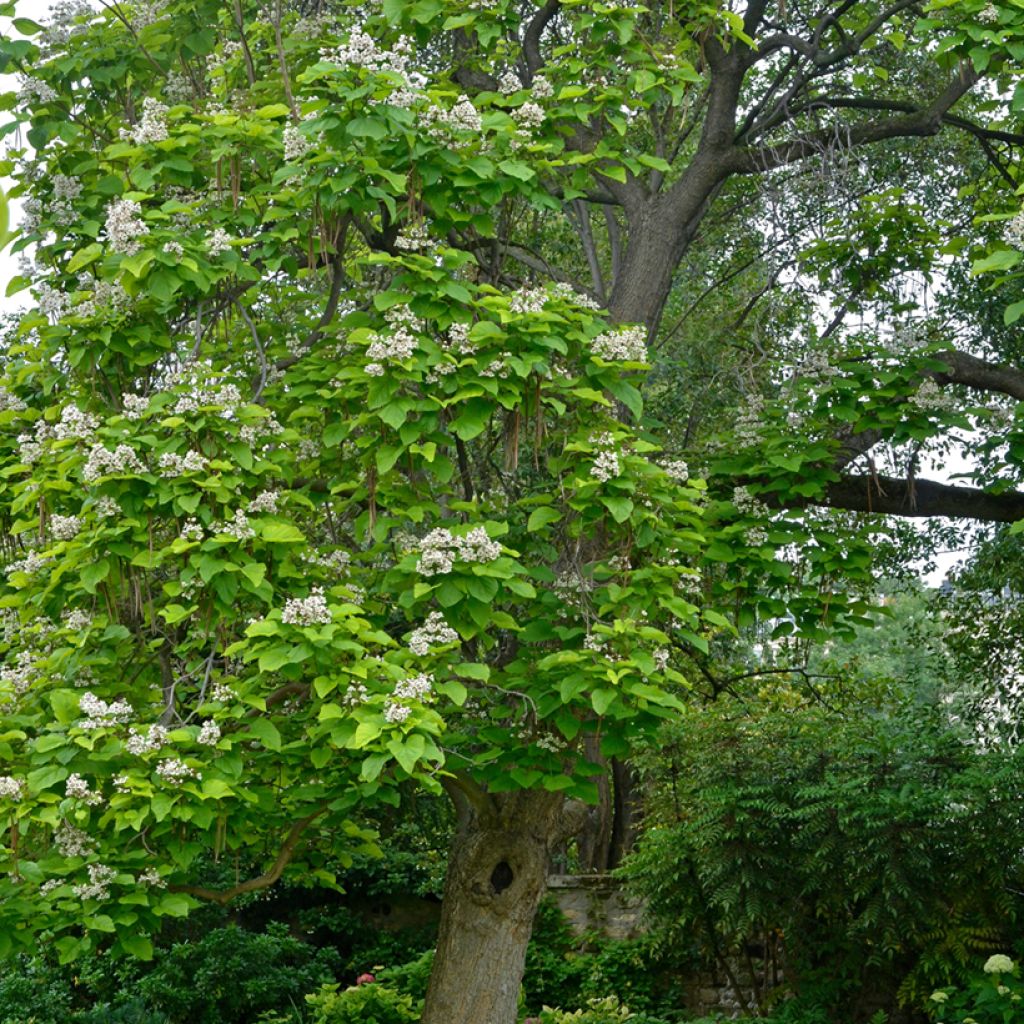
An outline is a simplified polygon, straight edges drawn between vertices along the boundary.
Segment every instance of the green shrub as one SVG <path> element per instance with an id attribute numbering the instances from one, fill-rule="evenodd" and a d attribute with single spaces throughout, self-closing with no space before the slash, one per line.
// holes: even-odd
<path id="1" fill-rule="evenodd" d="M 142 999 L 134 999 L 114 1005 L 100 1004 L 71 1018 L 75 1024 L 170 1024 L 170 1019 L 163 1012 L 152 1009 Z"/>
<path id="2" fill-rule="evenodd" d="M 310 1024 L 415 1024 L 420 1015 L 414 1010 L 412 997 L 380 983 L 368 983 L 341 990 L 338 984 L 323 985 L 317 993 L 306 996 L 306 1001 L 313 1010 Z"/>
<path id="3" fill-rule="evenodd" d="M 251 933 L 236 927 L 215 929 L 196 942 L 177 944 L 168 950 L 158 951 L 155 968 L 138 982 L 139 993 L 150 1005 L 163 1009 L 175 1024 L 250 1024 L 261 1011 L 288 1011 L 300 1006 L 305 993 L 336 977 L 340 959 L 333 950 L 317 949 L 290 936 L 284 924 L 271 923 L 264 934 Z"/>
<path id="4" fill-rule="evenodd" d="M 609 996 L 602 998 L 592 998 L 587 1001 L 585 1009 L 570 1011 L 545 1007 L 539 1017 L 527 1018 L 527 1023 L 540 1024 L 628 1024 L 667 1024 L 664 1021 L 641 1014 L 635 1014 L 615 996 Z"/>
<path id="5" fill-rule="evenodd" d="M 415 1003 L 422 1003 L 425 997 L 434 958 L 434 950 L 430 949 L 420 955 L 417 959 L 378 971 L 376 975 L 377 980 L 412 998 Z"/>
<path id="6" fill-rule="evenodd" d="M 929 1011 L 935 1020 L 956 1024 L 1024 1024 L 1024 988 L 1017 965 L 1003 954 L 996 954 L 988 959 L 984 966 L 984 974 L 973 974 L 962 988 L 951 987 L 937 990 L 930 997 Z"/>
<path id="7" fill-rule="evenodd" d="M 0 974 L 0 1024 L 64 1024 L 70 1018 L 73 1005 L 73 994 L 69 975 L 39 956 L 21 955 L 4 964 Z"/>

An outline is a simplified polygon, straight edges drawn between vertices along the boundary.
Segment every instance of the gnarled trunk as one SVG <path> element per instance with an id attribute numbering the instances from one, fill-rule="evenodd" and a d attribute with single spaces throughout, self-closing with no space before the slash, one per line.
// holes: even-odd
<path id="1" fill-rule="evenodd" d="M 475 799 L 456 798 L 460 822 L 450 853 L 435 962 L 425 1002 L 422 1024 L 515 1024 L 526 950 L 538 904 L 545 893 L 550 849 L 564 834 L 563 797 L 544 791 L 525 791 L 495 796 L 479 793 Z"/>

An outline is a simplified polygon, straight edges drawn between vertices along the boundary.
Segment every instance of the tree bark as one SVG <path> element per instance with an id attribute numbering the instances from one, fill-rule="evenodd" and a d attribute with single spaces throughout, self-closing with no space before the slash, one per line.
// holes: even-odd
<path id="1" fill-rule="evenodd" d="M 474 801 L 455 799 L 461 821 L 450 852 L 436 956 L 423 1010 L 422 1024 L 516 1024 L 518 1000 L 527 947 L 539 902 L 545 893 L 550 850 L 564 835 L 564 797 L 544 791 L 524 791 L 495 797 L 481 793 Z"/>

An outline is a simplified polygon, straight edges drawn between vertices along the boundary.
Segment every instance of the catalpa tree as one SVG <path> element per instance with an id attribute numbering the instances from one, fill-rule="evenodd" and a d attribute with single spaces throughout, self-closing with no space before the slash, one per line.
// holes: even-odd
<path id="1" fill-rule="evenodd" d="M 859 530 L 801 515 L 799 505 L 823 503 L 844 439 L 825 436 L 766 470 L 748 458 L 734 473 L 769 491 L 770 505 L 693 474 L 645 411 L 641 388 L 676 269 L 726 184 L 801 162 L 828 136 L 809 97 L 830 81 L 875 87 L 856 65 L 875 43 L 939 33 L 942 54 L 907 66 L 926 103 L 893 111 L 867 96 L 845 138 L 850 147 L 936 132 L 985 67 L 961 61 L 979 24 L 983 49 L 1016 45 L 1015 8 L 979 4 L 917 24 L 921 4 L 843 3 L 833 13 L 780 5 L 531 3 L 233 4 L 173 0 L 156 4 L 62 5 L 47 27 L 18 18 L 0 51 L 20 85 L 6 100 L 12 173 L 27 212 L 18 241 L 32 306 L 4 335 L 0 491 L 5 559 L 0 720 L 1 954 L 51 935 L 65 960 L 100 943 L 144 957 L 162 918 L 270 885 L 289 870 L 330 885 L 329 866 L 372 844 L 371 813 L 411 783 L 448 793 L 458 812 L 436 962 L 423 1017 L 430 1024 L 513 1022 L 527 939 L 553 847 L 575 831 L 599 791 L 604 759 L 625 756 L 680 707 L 691 686 L 684 669 L 716 633 L 758 614 L 811 633 L 863 610 L 833 593 L 839 566 L 868 566 Z M 263 870 L 222 889 L 203 877 L 211 859 L 243 852 Z M 764 476 L 796 467 L 801 477 L 783 491 Z M 785 555 L 800 546 L 812 554 L 798 576 Z"/>

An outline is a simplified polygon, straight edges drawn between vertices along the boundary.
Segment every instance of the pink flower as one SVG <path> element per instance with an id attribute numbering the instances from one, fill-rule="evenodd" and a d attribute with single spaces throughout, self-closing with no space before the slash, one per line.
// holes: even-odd
<path id="1" fill-rule="evenodd" d="M 376 980 L 374 975 L 369 973 L 365 973 L 358 976 L 355 983 L 358 986 L 369 983 L 374 983 Z"/>

